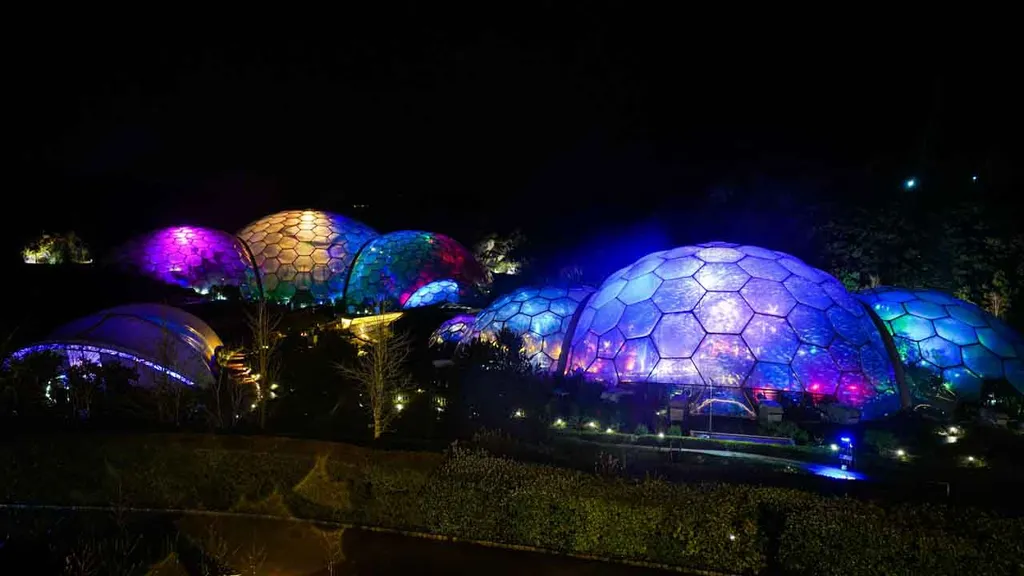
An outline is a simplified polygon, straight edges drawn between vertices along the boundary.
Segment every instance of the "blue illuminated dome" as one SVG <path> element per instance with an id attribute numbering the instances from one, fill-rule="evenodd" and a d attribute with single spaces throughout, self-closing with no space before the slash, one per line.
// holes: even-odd
<path id="1" fill-rule="evenodd" d="M 501 329 L 507 329 L 522 337 L 525 353 L 535 367 L 555 371 L 562 356 L 564 342 L 577 309 L 594 291 L 592 287 L 574 284 L 561 286 L 557 285 L 528 287 L 521 288 L 498 299 L 478 314 L 470 332 L 462 341 L 469 342 L 475 339 L 494 340 Z"/>
<path id="2" fill-rule="evenodd" d="M 753 246 L 716 242 L 653 253 L 609 276 L 583 309 L 571 340 L 567 371 L 604 384 L 610 389 L 648 382 L 669 384 L 674 392 L 690 394 L 692 410 L 712 410 L 752 416 L 751 404 L 761 398 L 773 399 L 780 393 L 807 393 L 864 409 L 866 417 L 899 406 L 893 370 L 881 336 L 863 306 L 849 294 L 838 280 L 790 255 Z"/>
<path id="3" fill-rule="evenodd" d="M 432 334 L 430 340 L 431 345 L 454 344 L 458 344 L 471 329 L 476 317 L 468 314 L 460 314 L 443 322 Z"/>
<path id="4" fill-rule="evenodd" d="M 62 357 L 68 366 L 87 361 L 104 364 L 117 363 L 136 369 L 139 375 L 138 384 L 152 387 L 165 376 L 176 382 L 190 386 L 209 386 L 214 380 L 212 369 L 215 351 L 223 344 L 215 332 L 202 320 L 180 309 L 158 304 L 135 304 L 116 307 L 92 314 L 69 323 L 57 329 L 43 341 L 15 352 L 14 358 L 45 351 L 55 352 Z"/>
<path id="5" fill-rule="evenodd" d="M 975 305 L 935 290 L 878 287 L 862 291 L 856 296 L 871 307 L 883 322 L 895 341 L 900 360 L 908 367 L 922 368 L 941 377 L 945 388 L 963 399 L 980 399 L 982 381 L 1005 379 L 1024 394 L 1024 338 L 997 318 Z"/>

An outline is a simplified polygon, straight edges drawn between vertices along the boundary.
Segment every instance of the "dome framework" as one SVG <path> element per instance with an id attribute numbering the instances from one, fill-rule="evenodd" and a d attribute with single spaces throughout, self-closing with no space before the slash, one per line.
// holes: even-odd
<path id="1" fill-rule="evenodd" d="M 751 415 L 750 403 L 784 394 L 809 394 L 863 409 L 899 403 L 894 373 L 881 337 L 863 306 L 834 278 L 787 254 L 753 246 L 716 242 L 652 253 L 608 277 L 582 312 L 572 339 L 566 371 L 603 383 L 609 389 L 649 382 L 667 384 L 676 392 L 690 395 L 692 410 L 712 409 Z"/>

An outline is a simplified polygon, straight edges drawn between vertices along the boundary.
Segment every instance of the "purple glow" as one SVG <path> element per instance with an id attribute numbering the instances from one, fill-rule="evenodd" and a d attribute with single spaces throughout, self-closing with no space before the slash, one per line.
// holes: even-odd
<path id="1" fill-rule="evenodd" d="M 447 320 L 441 324 L 437 330 L 435 330 L 430 339 L 431 344 L 438 345 L 445 343 L 457 343 L 461 341 L 466 334 L 470 331 L 476 316 L 472 315 L 462 314 Z"/>
<path id="2" fill-rule="evenodd" d="M 189 288 L 204 294 L 215 286 L 242 286 L 251 272 L 248 258 L 239 240 L 230 234 L 216 230 L 189 226 L 180 226 L 158 230 L 132 240 L 117 251 L 113 261 L 132 267 L 142 274 L 163 282 Z"/>
<path id="3" fill-rule="evenodd" d="M 672 384 L 675 391 L 699 398 L 699 387 L 757 390 L 745 396 L 757 398 L 779 392 L 805 392 L 878 413 L 882 403 L 897 400 L 894 374 L 880 334 L 863 307 L 852 298 L 839 281 L 789 255 L 757 247 L 717 242 L 649 254 L 608 277 L 581 312 L 570 342 L 567 370 L 612 387 L 645 382 Z M 737 392 L 733 398 L 742 414 L 743 394 Z"/>
<path id="4" fill-rule="evenodd" d="M 20 358 L 29 355 L 47 351 L 63 352 L 71 364 L 80 363 L 82 356 L 103 355 L 111 356 L 140 364 L 158 372 L 163 373 L 188 386 L 195 386 L 195 382 L 176 372 L 151 361 L 128 352 L 111 348 L 91 345 L 67 343 L 43 343 L 24 348 L 13 353 L 11 357 Z M 77 356 L 78 362 L 72 360 Z"/>

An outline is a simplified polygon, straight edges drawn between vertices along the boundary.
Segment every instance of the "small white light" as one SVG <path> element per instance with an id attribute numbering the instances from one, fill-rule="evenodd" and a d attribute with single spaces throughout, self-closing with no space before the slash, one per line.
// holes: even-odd
<path id="1" fill-rule="evenodd" d="M 915 188 L 917 183 L 915 178 L 911 178 L 907 180 L 906 180 L 904 184 L 905 188 L 907 189 L 911 189 Z"/>
<path id="2" fill-rule="evenodd" d="M 950 426 L 948 429 L 948 433 L 952 435 L 954 435 L 959 434 L 959 430 L 958 427 L 954 426 Z"/>
<path id="3" fill-rule="evenodd" d="M 613 429 L 609 427 L 610 428 L 607 428 L 605 432 L 609 434 L 615 433 Z"/>
<path id="4" fill-rule="evenodd" d="M 975 460 L 976 459 L 972 456 L 968 456 L 967 458 L 968 462 L 974 462 Z"/>
<path id="5" fill-rule="evenodd" d="M 905 450 L 901 449 L 897 449 L 896 451 L 896 455 L 901 458 L 905 456 L 906 454 Z"/>
<path id="6" fill-rule="evenodd" d="M 834 452 L 838 451 L 839 450 L 839 446 L 838 445 L 833 443 L 834 444 L 830 444 L 830 450 Z"/>
<path id="7" fill-rule="evenodd" d="M 975 182 L 978 180 L 977 174 L 972 176 L 972 181 Z"/>
<path id="8" fill-rule="evenodd" d="M 404 409 L 404 404 L 400 403 L 396 403 L 395 406 L 396 410 L 400 412 L 401 411 Z"/>
<path id="9" fill-rule="evenodd" d="M 959 438 L 956 436 L 947 436 L 945 441 L 949 444 L 953 444 L 957 442 Z"/>
<path id="10" fill-rule="evenodd" d="M 734 541 L 736 540 L 736 536 L 733 534 L 729 534 L 729 539 L 730 541 Z"/>
<path id="11" fill-rule="evenodd" d="M 598 427 L 598 423 L 595 421 L 591 421 L 587 423 L 587 427 L 588 427 L 592 429 L 596 429 Z"/>
<path id="12" fill-rule="evenodd" d="M 658 436 L 659 439 L 664 439 L 665 437 L 665 433 L 663 432 L 658 432 L 657 436 Z"/>

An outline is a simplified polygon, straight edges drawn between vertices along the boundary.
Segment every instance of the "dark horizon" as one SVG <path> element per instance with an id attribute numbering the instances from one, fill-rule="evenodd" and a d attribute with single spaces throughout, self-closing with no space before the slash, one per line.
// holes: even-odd
<path id="1" fill-rule="evenodd" d="M 599 8 L 585 14 L 555 9 L 532 30 L 488 26 L 474 31 L 424 22 L 414 10 L 392 22 L 355 26 L 334 38 L 236 40 L 224 38 L 96 38 L 35 48 L 17 64 L 16 180 L 21 214 L 7 231 L 9 250 L 40 231 L 75 230 L 99 251 L 161 225 L 198 224 L 233 231 L 266 214 L 289 208 L 315 208 L 347 214 L 380 230 L 425 229 L 450 234 L 467 245 L 486 232 L 523 228 L 533 242 L 571 252 L 611 234 L 659 234 L 673 241 L 756 240 L 765 234 L 742 222 L 708 222 L 692 213 L 723 198 L 751 212 L 832 199 L 854 203 L 901 193 L 905 178 L 917 178 L 917 194 L 939 201 L 980 192 L 1012 200 L 1020 183 L 1012 145 L 1019 119 L 1019 91 L 999 58 L 1000 37 L 947 51 L 893 28 L 856 47 L 839 39 L 760 43 L 754 36 L 734 56 L 649 30 L 617 31 Z M 803 238 L 764 238 L 785 251 Z"/>

